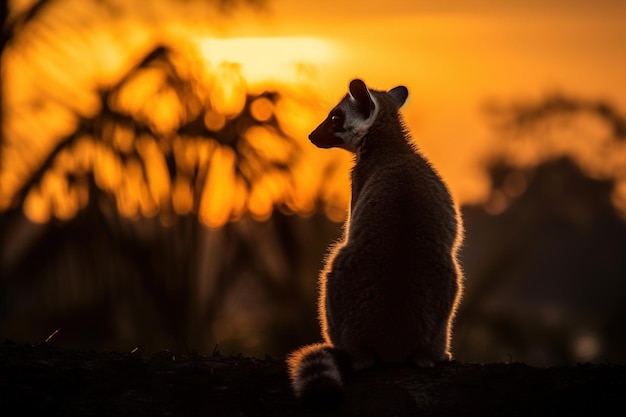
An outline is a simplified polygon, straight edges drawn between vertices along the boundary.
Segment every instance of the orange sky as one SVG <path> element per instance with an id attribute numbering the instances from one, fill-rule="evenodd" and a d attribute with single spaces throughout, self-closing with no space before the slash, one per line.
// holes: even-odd
<path id="1" fill-rule="evenodd" d="M 417 142 L 446 176 L 456 195 L 466 202 L 484 199 L 487 187 L 477 164 L 493 145 L 482 108 L 486 101 L 492 99 L 508 100 L 540 98 L 548 92 L 561 91 L 575 96 L 606 99 L 626 111 L 626 24 L 626 2 L 615 0 L 595 1 L 509 1 L 505 2 L 449 0 L 425 3 L 408 0 L 382 2 L 318 0 L 314 2 L 279 0 L 270 3 L 271 14 L 256 25 L 247 24 L 228 30 L 233 34 L 317 36 L 331 40 L 340 46 L 336 59 L 319 67 L 319 84 L 323 97 L 329 97 L 329 106 L 344 93 L 348 80 L 358 76 L 376 88 L 389 88 L 403 83 L 410 88 L 410 99 L 404 110 L 405 118 Z"/>
<path id="2" fill-rule="evenodd" d="M 306 143 L 306 135 L 345 92 L 350 78 L 361 77 L 373 88 L 387 89 L 403 83 L 410 89 L 409 100 L 402 113 L 419 147 L 432 159 L 461 203 L 484 201 L 490 189 L 483 168 L 485 158 L 494 148 L 495 142 L 482 109 L 487 100 L 537 99 L 554 90 L 589 99 L 605 99 L 617 105 L 623 114 L 626 110 L 626 24 L 626 1 L 509 1 L 505 2 L 448 0 L 436 2 L 396 1 L 270 0 L 265 11 L 237 10 L 228 19 L 214 12 L 204 2 L 144 1 L 110 0 L 104 3 L 82 0 L 58 0 L 46 12 L 51 23 L 39 30 L 61 44 L 46 43 L 37 31 L 23 32 L 20 41 L 31 49 L 10 56 L 5 68 L 7 117 L 5 129 L 12 149 L 5 149 L 2 156 L 11 163 L 24 154 L 44 154 L 54 143 L 45 141 L 72 128 L 64 105 L 86 116 L 97 111 L 97 98 L 93 93 L 93 78 L 102 84 L 114 84 L 133 61 L 146 52 L 142 46 L 161 38 L 181 43 L 193 40 L 210 59 L 240 62 L 243 76 L 248 80 L 268 78 L 283 82 L 284 87 L 304 78 L 308 88 L 322 100 L 314 116 L 297 110 L 289 114 L 292 132 Z M 312 151 L 312 160 L 341 161 L 346 180 L 350 158 L 342 151 Z M 4 187 L 20 182 L 19 173 L 29 169 L 25 164 L 1 172 Z M 94 11 L 109 4 L 116 4 L 117 15 Z M 51 101 L 38 102 L 41 97 L 52 97 Z M 40 103 L 31 111 L 28 102 Z M 308 91 L 299 87 L 298 95 Z"/>

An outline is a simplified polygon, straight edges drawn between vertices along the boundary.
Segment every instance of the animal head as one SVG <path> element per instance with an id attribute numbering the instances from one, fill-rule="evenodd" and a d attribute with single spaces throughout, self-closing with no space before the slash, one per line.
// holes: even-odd
<path id="1" fill-rule="evenodd" d="M 408 96 L 408 89 L 402 85 L 387 91 L 370 90 L 362 80 L 355 79 L 350 82 L 349 92 L 336 107 L 331 110 L 327 117 L 309 136 L 311 142 L 321 148 L 340 147 L 356 153 L 360 144 L 377 120 L 387 117 L 398 119 L 397 111 L 405 102 Z"/>

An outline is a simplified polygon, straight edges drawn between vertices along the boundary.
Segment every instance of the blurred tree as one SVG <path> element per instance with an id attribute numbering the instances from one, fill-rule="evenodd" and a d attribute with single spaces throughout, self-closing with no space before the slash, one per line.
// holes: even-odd
<path id="1" fill-rule="evenodd" d="M 467 207 L 463 209 L 466 228 L 466 245 L 463 256 L 467 279 L 466 293 L 459 314 L 455 343 L 456 353 L 461 360 L 484 361 L 502 361 L 509 355 L 514 360 L 542 366 L 585 361 L 626 362 L 626 337 L 616 324 L 625 321 L 626 267 L 626 228 L 621 185 L 626 179 L 626 168 L 623 161 L 626 119 L 606 103 L 552 96 L 541 102 L 494 108 L 497 133 L 505 140 L 497 158 L 491 162 L 492 195 L 483 207 Z"/>
<path id="2" fill-rule="evenodd" d="M 522 101 L 508 105 L 493 103 L 487 108 L 494 130 L 500 139 L 500 147 L 494 151 L 494 155 L 500 155 L 504 161 L 519 168 L 530 167 L 565 156 L 571 158 L 588 177 L 613 181 L 612 200 L 617 209 L 621 211 L 626 219 L 626 163 L 623 158 L 626 153 L 626 118 L 608 101 L 577 98 L 555 93 L 548 96 L 539 102 Z M 492 197 L 500 201 L 503 193 L 496 193 Z"/>
<path id="3" fill-rule="evenodd" d="M 285 115 L 280 112 L 284 96 L 275 91 L 250 92 L 236 64 L 223 63 L 208 68 L 183 48 L 152 44 L 143 59 L 129 66 L 115 83 L 101 84 L 94 80 L 93 103 L 86 107 L 71 99 L 73 93 L 61 83 L 47 96 L 38 96 L 33 109 L 48 107 L 48 101 L 62 108 L 58 118 L 71 120 L 49 143 L 38 142 L 36 135 L 24 142 L 14 130 L 2 137 L 4 179 L 0 202 L 0 260 L 3 298 L 0 314 L 0 333 L 25 340 L 62 328 L 66 345 L 119 349 L 140 346 L 147 349 L 180 348 L 184 345 L 204 349 L 223 339 L 234 341 L 231 347 L 253 353 L 282 353 L 299 338 L 276 337 L 284 329 L 299 328 L 304 315 L 314 328 L 313 280 L 328 237 L 339 229 L 319 214 L 306 223 L 288 214 L 312 214 L 318 197 L 310 190 L 303 190 L 297 172 L 302 151 L 298 140 L 285 132 Z M 36 2 L 5 26 L 4 38 L 17 49 L 30 47 L 19 33 L 46 13 L 53 0 Z M 36 29 L 50 45 L 61 41 L 43 29 Z M 221 8 L 242 2 L 216 1 Z M 303 232 L 309 241 L 301 242 Z"/>

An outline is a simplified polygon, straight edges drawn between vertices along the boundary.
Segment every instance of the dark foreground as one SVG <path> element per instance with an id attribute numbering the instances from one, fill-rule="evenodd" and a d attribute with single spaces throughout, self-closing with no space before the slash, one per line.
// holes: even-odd
<path id="1" fill-rule="evenodd" d="M 317 415 L 298 407 L 289 391 L 284 363 L 281 359 L 258 359 L 235 357 L 189 355 L 180 357 L 167 352 L 150 355 L 67 351 L 45 345 L 23 346 L 6 342 L 0 345 L 0 415 L 7 416 L 151 416 L 284 416 Z M 585 365 L 539 369 L 520 364 L 462 364 L 453 362 L 430 369 L 377 369 L 359 374 L 349 385 L 344 403 L 340 410 L 327 415 L 372 416 L 562 416 L 583 415 L 595 416 L 626 415 L 626 365 Z"/>

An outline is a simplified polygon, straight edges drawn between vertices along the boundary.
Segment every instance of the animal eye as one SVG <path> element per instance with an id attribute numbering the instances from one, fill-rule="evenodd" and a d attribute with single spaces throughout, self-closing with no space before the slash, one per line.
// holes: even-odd
<path id="1" fill-rule="evenodd" d="M 339 131 L 343 131 L 344 117 L 342 113 L 341 112 L 337 112 L 333 114 L 332 113 L 330 119 L 334 130 Z"/>

